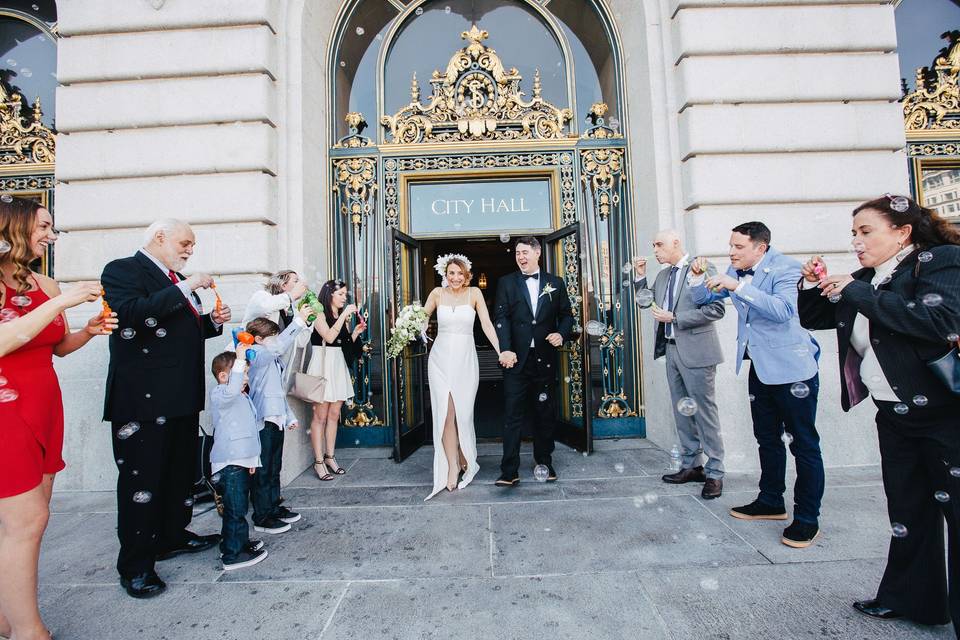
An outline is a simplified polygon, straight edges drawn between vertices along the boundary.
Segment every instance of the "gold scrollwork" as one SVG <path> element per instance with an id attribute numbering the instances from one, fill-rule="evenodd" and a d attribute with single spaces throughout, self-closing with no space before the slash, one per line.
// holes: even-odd
<path id="1" fill-rule="evenodd" d="M 608 104 L 602 102 L 597 102 L 592 105 L 586 119 L 591 125 L 582 135 L 583 138 L 596 139 L 622 138 L 622 134 L 618 131 L 617 127 L 613 125 L 614 118 L 610 118 L 608 122 L 604 117 L 609 110 Z"/>
<path id="2" fill-rule="evenodd" d="M 345 117 L 345 121 L 348 126 L 349 134 L 341 138 L 334 144 L 334 148 L 359 148 L 373 146 L 373 140 L 360 134 L 367 127 L 367 123 L 361 112 L 348 112 Z"/>
<path id="3" fill-rule="evenodd" d="M 559 139 L 566 137 L 565 128 L 572 116 L 571 109 L 557 107 L 543 99 L 539 69 L 535 74 L 531 101 L 525 101 L 520 87 L 521 77 L 516 68 L 506 69 L 496 52 L 482 43 L 490 34 L 473 24 L 471 29 L 460 34 L 469 44 L 452 56 L 444 73 L 435 69 L 430 80 L 432 94 L 428 103 L 422 105 L 419 85 L 414 73 L 411 89 L 411 102 L 393 115 L 384 115 L 379 122 L 389 130 L 390 142 L 396 144 L 490 140 Z"/>
<path id="4" fill-rule="evenodd" d="M 10 94 L 5 87 L 0 84 L 0 165 L 51 164 L 55 162 L 55 134 L 42 123 L 42 111 L 39 96 L 35 101 L 32 108 L 32 118 L 22 114 L 22 96 L 18 93 Z"/>
<path id="5" fill-rule="evenodd" d="M 622 149 L 601 148 L 581 150 L 582 179 L 589 188 L 592 196 L 595 212 L 600 220 L 606 220 L 610 215 L 614 207 L 618 207 L 620 203 L 620 182 L 622 177 L 623 163 L 623 153 Z"/>
<path id="6" fill-rule="evenodd" d="M 347 217 L 358 231 L 374 210 L 373 197 L 377 191 L 376 174 L 376 159 L 372 157 L 348 157 L 335 160 L 334 165 L 335 182 L 333 189 L 337 194 L 340 213 Z"/>
<path id="7" fill-rule="evenodd" d="M 623 388 L 623 382 L 624 374 L 621 362 L 625 343 L 624 332 L 608 325 L 604 333 L 599 336 L 598 343 L 601 353 L 601 360 L 603 367 L 604 392 L 601 399 L 597 417 L 606 418 L 632 417 L 638 415 L 631 409 Z"/>
<path id="8" fill-rule="evenodd" d="M 905 128 L 907 132 L 926 130 L 946 130 L 960 132 L 960 87 L 957 82 L 960 71 L 960 31 L 955 30 L 944 33 L 940 36 L 950 42 L 934 60 L 932 67 L 921 67 L 916 70 L 916 89 L 903 98 L 903 109 Z"/>

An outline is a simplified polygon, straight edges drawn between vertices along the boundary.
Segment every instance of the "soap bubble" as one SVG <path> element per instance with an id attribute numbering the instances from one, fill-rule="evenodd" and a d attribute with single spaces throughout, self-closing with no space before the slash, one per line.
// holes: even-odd
<path id="1" fill-rule="evenodd" d="M 753 394 L 749 394 L 748 396 L 748 400 L 751 402 L 753 402 L 755 401 L 755 397 Z"/>
<path id="2" fill-rule="evenodd" d="M 829 296 L 828 297 L 828 301 L 835 304 L 839 302 L 842 298 L 841 294 L 834 294 Z"/>
<path id="3" fill-rule="evenodd" d="M 634 271 L 633 266 L 631 263 L 627 262 L 622 265 L 621 269 L 622 273 L 628 275 Z"/>
<path id="4" fill-rule="evenodd" d="M 960 340 L 960 336 L 956 333 L 951 333 L 946 336 L 946 339 L 951 342 L 956 342 Z"/>
<path id="5" fill-rule="evenodd" d="M 31 305 L 32 299 L 28 296 L 20 295 L 12 297 L 10 301 L 14 306 L 25 307 Z"/>
<path id="6" fill-rule="evenodd" d="M 354 446 L 359 446 L 360 444 L 360 440 L 358 439 L 356 439 L 354 444 L 356 445 Z"/>
<path id="7" fill-rule="evenodd" d="M 912 402 L 917 406 L 922 407 L 928 405 L 928 399 L 926 396 L 917 394 L 913 397 Z"/>
<path id="8" fill-rule="evenodd" d="M 215 484 L 219 483 L 221 479 L 221 475 L 218 473 L 211 476 L 211 482 Z"/>
<path id="9" fill-rule="evenodd" d="M 621 284 L 623 288 L 628 288 L 631 286 L 631 282 L 627 279 L 623 279 L 625 280 L 622 280 Z"/>
<path id="10" fill-rule="evenodd" d="M 603 323 L 595 320 L 591 320 L 586 323 L 586 331 L 588 335 L 596 336 L 600 336 L 604 333 L 606 329 L 606 325 Z"/>
<path id="11" fill-rule="evenodd" d="M 915 302 L 911 301 L 909 302 L 907 302 L 906 307 L 910 309 L 911 309 L 915 308 L 916 304 Z"/>
<path id="12" fill-rule="evenodd" d="M 934 498 L 939 502 L 944 503 L 948 502 L 950 500 L 950 496 L 947 492 L 943 491 L 936 491 L 934 494 Z"/>
<path id="13" fill-rule="evenodd" d="M 145 398 L 149 399 L 153 396 L 149 393 L 146 393 L 145 396 Z"/>
<path id="14" fill-rule="evenodd" d="M 541 402 L 545 402 L 548 398 L 548 397 L 547 393 L 540 393 L 538 397 L 538 401 Z"/>
<path id="15" fill-rule="evenodd" d="M 140 504 L 145 504 L 151 501 L 152 496 L 151 492 L 147 491 L 138 491 L 133 494 L 133 502 Z"/>
<path id="16" fill-rule="evenodd" d="M 144 323 L 148 328 L 152 328 L 157 326 L 158 322 L 155 318 L 151 317 L 147 317 L 149 318 L 146 318 Z"/>
<path id="17" fill-rule="evenodd" d="M 133 338 L 136 334 L 136 331 L 130 327 L 123 329 L 120 333 L 121 337 L 128 340 Z"/>
<path id="18" fill-rule="evenodd" d="M 134 476 L 138 476 L 139 475 L 139 471 L 135 469 L 130 473 Z"/>
<path id="19" fill-rule="evenodd" d="M 510 239 L 510 235 L 507 233 L 504 233 L 500 234 L 499 238 L 502 243 L 509 243 Z"/>
<path id="20" fill-rule="evenodd" d="M 451 7 L 449 6 L 445 6 L 444 9 L 444 13 L 446 14 L 450 14 L 451 12 Z"/>
<path id="21" fill-rule="evenodd" d="M 614 466 L 615 471 L 622 474 L 623 473 L 625 468 L 623 463 L 616 463 Z"/>
<path id="22" fill-rule="evenodd" d="M 346 62 L 342 60 L 339 63 L 340 67 L 342 68 L 346 67 Z"/>
<path id="23" fill-rule="evenodd" d="M 960 467 L 951 467 L 949 470 L 950 475 L 955 478 L 960 478 Z"/>
<path id="24" fill-rule="evenodd" d="M 116 460 L 116 464 L 119 465 L 123 465 L 125 461 L 123 458 L 119 458 L 117 459 Z"/>
<path id="25" fill-rule="evenodd" d="M 933 258 L 933 254 L 928 251 L 922 251 L 918 256 L 918 261 L 923 262 L 930 262 Z"/>
<path id="26" fill-rule="evenodd" d="M 798 398 L 806 398 L 810 393 L 810 389 L 805 383 L 801 382 L 797 382 L 792 384 L 790 388 L 790 393 L 794 396 Z"/>
<path id="27" fill-rule="evenodd" d="M 5 403 L 12 402 L 18 399 L 19 395 L 18 392 L 13 389 L 8 388 L 0 389 L 0 403 Z"/>
<path id="28" fill-rule="evenodd" d="M 16 311 L 12 309 L 8 308 L 0 309 L 0 321 L 7 322 L 15 319 L 20 317 L 20 314 Z"/>
<path id="29" fill-rule="evenodd" d="M 564 376 L 564 382 L 569 384 L 571 382 L 571 378 L 570 376 L 566 376 L 565 378 Z"/>
<path id="30" fill-rule="evenodd" d="M 157 425 L 161 426 L 165 424 L 167 420 L 164 416 L 158 416 L 155 421 Z"/>
<path id="31" fill-rule="evenodd" d="M 654 295 L 652 291 L 648 289 L 642 289 L 636 293 L 636 304 L 642 308 L 647 308 L 651 306 L 654 301 Z"/>
<path id="32" fill-rule="evenodd" d="M 12 248 L 9 242 L 8 242 L 4 240 L 0 240 L 0 254 L 4 253 L 8 253 L 11 249 Z"/>
<path id="33" fill-rule="evenodd" d="M 193 498 L 188 498 L 184 500 L 184 506 L 189 508 L 193 506 L 194 502 Z"/>
<path id="34" fill-rule="evenodd" d="M 689 397 L 682 397 L 677 403 L 676 407 L 678 412 L 685 416 L 693 416 L 698 410 L 698 406 L 695 400 Z"/>
<path id="35" fill-rule="evenodd" d="M 155 333 L 158 338 L 164 338 L 167 334 L 167 333 L 166 329 L 162 328 L 158 328 Z"/>
<path id="36" fill-rule="evenodd" d="M 926 306 L 933 307 L 937 306 L 941 304 L 943 300 L 941 295 L 936 293 L 928 293 L 922 297 L 922 301 Z"/>
<path id="37" fill-rule="evenodd" d="M 25 67 L 21 69 L 21 75 L 28 78 L 32 77 L 33 73 L 31 69 Z"/>
<path id="38" fill-rule="evenodd" d="M 903 538 L 907 536 L 908 532 L 907 527 L 902 524 L 894 522 L 895 523 L 891 523 L 891 533 L 893 537 L 899 538 Z"/>
<path id="39" fill-rule="evenodd" d="M 136 422 L 130 422 L 117 430 L 117 438 L 123 440 L 128 438 L 140 430 L 140 424 Z"/>
<path id="40" fill-rule="evenodd" d="M 794 440 L 793 436 L 788 432 L 784 432 L 781 436 L 781 439 L 784 444 L 789 447 Z"/>
<path id="41" fill-rule="evenodd" d="M 365 34 L 365 30 L 363 26 L 360 26 L 356 27 L 355 32 L 358 36 L 361 36 Z"/>
<path id="42" fill-rule="evenodd" d="M 418 16 L 422 15 L 423 13 L 423 8 L 419 7 L 415 10 L 415 14 Z"/>
<path id="43" fill-rule="evenodd" d="M 716 578 L 709 577 L 707 578 L 703 578 L 700 582 L 700 587 L 705 590 L 711 591 L 715 591 L 719 589 L 719 584 Z"/>
<path id="44" fill-rule="evenodd" d="M 538 464 L 534 469 L 534 477 L 537 482 L 546 482 L 549 476 L 549 470 L 546 465 Z"/>
<path id="45" fill-rule="evenodd" d="M 894 412 L 901 415 L 908 413 L 909 409 L 907 405 L 902 403 L 896 403 L 893 408 Z"/>

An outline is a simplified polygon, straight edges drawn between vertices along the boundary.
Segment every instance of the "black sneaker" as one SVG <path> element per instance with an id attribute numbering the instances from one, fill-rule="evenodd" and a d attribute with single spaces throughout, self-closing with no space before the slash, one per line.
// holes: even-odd
<path id="1" fill-rule="evenodd" d="M 784 530 L 781 540 L 783 544 L 793 548 L 808 548 L 821 533 L 817 524 L 806 523 L 795 520 Z"/>
<path id="2" fill-rule="evenodd" d="M 544 465 L 548 468 L 548 473 L 546 481 L 549 482 L 554 482 L 558 480 L 558 475 L 552 465 Z"/>
<path id="3" fill-rule="evenodd" d="M 280 505 L 276 511 L 275 518 L 289 524 L 301 520 L 302 516 L 300 514 Z"/>
<path id="4" fill-rule="evenodd" d="M 222 561 L 223 569 L 229 571 L 244 568 L 257 564 L 266 558 L 268 554 L 267 549 L 262 549 L 252 552 L 246 549 L 240 552 L 236 558 L 230 561 Z"/>
<path id="5" fill-rule="evenodd" d="M 258 551 L 264 547 L 264 544 L 262 540 L 253 539 L 249 539 L 244 548 L 245 550 L 250 552 L 254 552 Z"/>
<path id="6" fill-rule="evenodd" d="M 788 516 L 784 508 L 780 507 L 773 507 L 760 503 L 758 499 L 753 502 L 744 506 L 732 508 L 729 513 L 733 517 L 746 520 L 786 520 Z"/>
<path id="7" fill-rule="evenodd" d="M 280 534 L 288 531 L 291 529 L 291 525 L 275 518 L 269 518 L 260 524 L 254 523 L 254 531 L 263 532 L 273 534 Z"/>
<path id="8" fill-rule="evenodd" d="M 513 487 L 518 485 L 520 481 L 519 476 L 513 477 L 509 477 L 505 475 L 501 475 L 494 483 L 496 486 L 505 487 Z"/>

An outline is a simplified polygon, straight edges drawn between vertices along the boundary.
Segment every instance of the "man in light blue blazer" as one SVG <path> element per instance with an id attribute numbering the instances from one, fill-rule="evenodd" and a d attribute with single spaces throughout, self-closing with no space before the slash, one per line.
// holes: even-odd
<path id="1" fill-rule="evenodd" d="M 758 498 L 750 504 L 730 510 L 732 517 L 750 520 L 787 520 L 784 502 L 786 457 L 784 444 L 788 445 L 796 460 L 797 478 L 794 489 L 794 522 L 783 531 L 782 543 L 795 548 L 806 548 L 819 534 L 818 518 L 824 487 L 824 471 L 815 421 L 819 386 L 818 369 L 819 346 L 810 333 L 800 325 L 797 309 L 798 284 L 801 264 L 770 247 L 771 232 L 762 222 L 748 222 L 733 228 L 729 244 L 731 265 L 726 273 L 708 277 L 704 274 L 706 261 L 700 257 L 691 265 L 689 282 L 691 298 L 699 305 L 729 297 L 738 314 L 737 373 L 745 360 L 750 359 L 749 388 L 754 433 L 758 443 L 761 471 Z"/>

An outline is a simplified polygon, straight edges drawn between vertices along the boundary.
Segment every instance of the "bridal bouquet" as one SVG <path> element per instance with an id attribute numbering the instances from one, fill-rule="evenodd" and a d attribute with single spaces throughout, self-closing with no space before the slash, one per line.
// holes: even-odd
<path id="1" fill-rule="evenodd" d="M 426 311 L 421 307 L 419 302 L 415 302 L 402 308 L 398 316 L 387 343 L 387 352 L 388 358 L 395 358 L 403 351 L 407 344 L 414 340 L 424 332 L 428 323 L 428 317 Z"/>

